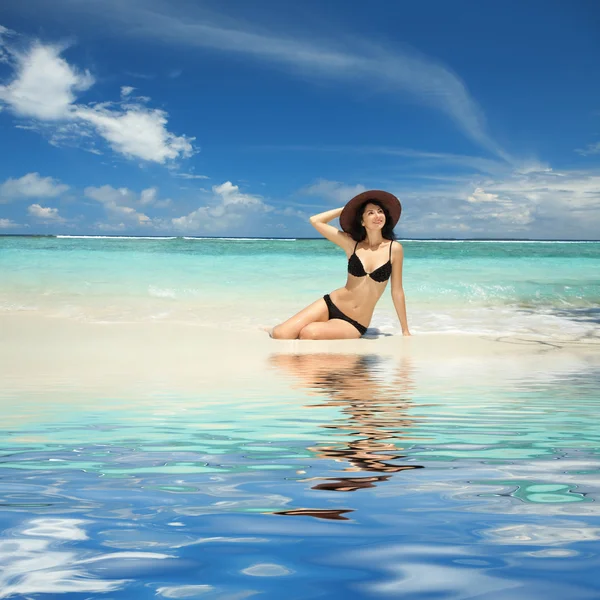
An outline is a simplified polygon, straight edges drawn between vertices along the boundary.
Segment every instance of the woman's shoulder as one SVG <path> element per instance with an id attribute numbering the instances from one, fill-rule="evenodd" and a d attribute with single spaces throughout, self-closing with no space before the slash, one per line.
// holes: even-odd
<path id="1" fill-rule="evenodd" d="M 392 240 L 391 243 L 391 250 L 390 252 L 392 256 L 403 256 L 403 248 L 400 242 L 396 240 Z"/>

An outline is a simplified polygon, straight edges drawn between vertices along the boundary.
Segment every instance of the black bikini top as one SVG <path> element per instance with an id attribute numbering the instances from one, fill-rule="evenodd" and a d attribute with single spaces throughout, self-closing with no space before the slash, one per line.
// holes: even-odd
<path id="1" fill-rule="evenodd" d="M 348 273 L 356 277 L 363 277 L 369 275 L 374 280 L 378 282 L 385 282 L 390 278 L 392 270 L 391 260 L 392 240 L 390 243 L 390 255 L 388 261 L 370 273 L 366 273 L 363 265 L 360 259 L 356 254 L 356 247 L 358 246 L 358 242 L 356 243 L 353 254 L 350 257 L 348 261 Z"/>

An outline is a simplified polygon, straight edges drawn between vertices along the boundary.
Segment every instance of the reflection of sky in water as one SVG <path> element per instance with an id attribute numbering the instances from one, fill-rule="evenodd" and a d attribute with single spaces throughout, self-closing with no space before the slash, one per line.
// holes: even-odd
<path id="1" fill-rule="evenodd" d="M 506 598 L 595 598 L 600 592 L 595 572 L 600 568 L 600 478 L 599 371 L 591 360 L 551 365 L 551 359 L 522 365 L 524 359 L 446 362 L 436 366 L 370 355 L 273 355 L 260 383 L 249 381 L 245 391 L 165 392 L 140 388 L 126 394 L 58 385 L 40 392 L 3 389 L 2 398 L 4 425 L 0 471 L 1 597 L 39 595 L 85 598 L 101 593 L 111 598 L 208 598 L 281 597 L 281 589 L 291 590 L 291 597 L 383 597 Z"/>
<path id="2" fill-rule="evenodd" d="M 0 542 L 0 563 L 3 567 L 0 577 L 0 598 L 31 594 L 92 593 L 103 593 L 116 590 L 128 582 L 121 578 L 124 564 L 129 577 L 139 575 L 154 568 L 154 561 L 172 558 L 165 554 L 145 552 L 124 552 L 84 554 L 65 546 L 67 542 L 80 541 L 88 538 L 84 528 L 85 520 L 64 518 L 38 518 L 30 521 L 23 530 L 10 532 L 10 536 Z"/>

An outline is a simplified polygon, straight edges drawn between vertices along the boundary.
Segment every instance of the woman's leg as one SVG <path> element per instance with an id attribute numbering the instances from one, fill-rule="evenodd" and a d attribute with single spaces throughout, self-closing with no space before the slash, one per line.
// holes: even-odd
<path id="1" fill-rule="evenodd" d="M 344 339 L 359 339 L 362 335 L 350 322 L 335 318 L 324 322 L 314 322 L 307 325 L 300 331 L 299 339 L 323 340 Z"/>
<path id="2" fill-rule="evenodd" d="M 326 322 L 329 317 L 329 312 L 325 300 L 321 298 L 284 322 L 274 327 L 270 333 L 271 337 L 278 339 L 298 339 L 301 330 L 309 324 L 317 322 Z"/>

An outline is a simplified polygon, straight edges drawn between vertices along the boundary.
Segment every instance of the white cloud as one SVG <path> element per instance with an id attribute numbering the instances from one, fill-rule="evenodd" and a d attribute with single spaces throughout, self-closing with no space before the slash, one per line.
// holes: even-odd
<path id="1" fill-rule="evenodd" d="M 345 205 L 352 197 L 367 190 L 363 185 L 359 184 L 352 186 L 338 182 L 321 179 L 318 182 L 301 190 L 306 194 L 323 198 L 334 202 L 339 205 Z"/>
<path id="2" fill-rule="evenodd" d="M 7 229 L 17 227 L 20 225 L 16 223 L 9 219 L 4 218 L 0 218 L 0 229 Z"/>
<path id="3" fill-rule="evenodd" d="M 238 187 L 228 181 L 211 188 L 213 193 L 207 205 L 202 206 L 188 214 L 181 217 L 171 219 L 171 224 L 175 229 L 187 232 L 209 232 L 226 231 L 244 224 L 252 214 L 269 212 L 274 209 L 263 202 L 262 198 L 258 196 L 242 193 Z"/>
<path id="4" fill-rule="evenodd" d="M 467 201 L 472 203 L 491 202 L 496 202 L 498 199 L 498 195 L 494 194 L 487 193 L 481 188 L 477 187 L 472 194 L 467 197 Z"/>
<path id="5" fill-rule="evenodd" d="M 261 199 L 257 196 L 241 193 L 238 186 L 233 185 L 230 181 L 227 181 L 222 184 L 217 186 L 213 186 L 212 191 L 221 199 L 223 206 L 239 205 L 260 207 L 262 210 L 265 206 Z"/>
<path id="6" fill-rule="evenodd" d="M 133 103 L 129 97 L 134 88 L 125 85 L 121 90 L 122 98 L 121 103 L 77 104 L 77 92 L 85 91 L 93 85 L 94 79 L 88 71 L 81 73 L 60 56 L 62 48 L 36 42 L 25 52 L 10 51 L 16 67 L 14 77 L 7 85 L 0 85 L 0 107 L 2 102 L 17 116 L 36 120 L 25 127 L 43 132 L 49 132 L 51 141 L 54 145 L 86 141 L 90 151 L 99 152 L 89 140 L 98 136 L 104 139 L 115 152 L 124 156 L 162 164 L 192 155 L 194 151 L 192 143 L 195 138 L 175 135 L 167 129 L 168 114 L 162 110 L 149 108 L 141 104 L 147 98 L 137 97 Z"/>
<path id="7" fill-rule="evenodd" d="M 84 189 L 84 195 L 89 198 L 93 199 L 103 204 L 117 204 L 117 205 L 134 202 L 135 200 L 135 193 L 126 188 L 114 188 L 108 185 L 106 185 L 99 187 L 95 187 L 91 186 Z"/>
<path id="8" fill-rule="evenodd" d="M 139 204 L 143 206 L 152 206 L 158 208 L 163 208 L 171 205 L 171 199 L 159 200 L 158 196 L 158 192 L 157 188 L 149 188 L 142 191 L 140 195 Z"/>
<path id="9" fill-rule="evenodd" d="M 140 205 L 147 205 L 152 204 L 156 201 L 158 192 L 156 188 L 149 188 L 142 191 L 140 197 Z"/>
<path id="10" fill-rule="evenodd" d="M 36 43 L 25 54 L 15 54 L 17 66 L 16 75 L 9 85 L 0 87 L 0 97 L 18 116 L 35 118 L 43 120 L 52 120 L 69 118 L 76 91 L 86 90 L 95 82 L 89 72 L 79 73 L 60 56 L 61 48 L 54 46 Z"/>
<path id="11" fill-rule="evenodd" d="M 113 221 L 127 224 L 130 226 L 145 226 L 149 227 L 153 226 L 153 221 L 149 216 L 142 212 L 136 210 L 136 206 L 156 206 L 161 207 L 170 203 L 170 200 L 159 201 L 157 198 L 157 191 L 154 187 L 142 191 L 139 197 L 136 193 L 126 188 L 114 188 L 108 185 L 100 187 L 88 187 L 84 189 L 84 195 L 89 198 L 97 201 L 102 204 L 109 218 Z M 115 224 L 110 224 L 113 229 Z"/>
<path id="12" fill-rule="evenodd" d="M 137 206 L 150 206 L 161 208 L 171 205 L 171 199 L 159 199 L 158 188 L 149 188 L 142 190 L 138 198 L 138 194 L 127 188 L 114 188 L 108 184 L 100 187 L 95 187 L 91 186 L 84 189 L 84 195 L 101 203 L 106 206 L 111 205 L 126 206 L 135 208 Z"/>
<path id="13" fill-rule="evenodd" d="M 18 179 L 14 179 L 10 178 L 0 185 L 0 203 L 4 203 L 19 199 L 42 198 L 51 198 L 58 197 L 69 189 L 68 185 L 59 183 L 58 181 L 50 177 L 42 177 L 36 172 L 31 172 Z"/>
<path id="14" fill-rule="evenodd" d="M 116 110 L 98 106 L 90 107 L 77 107 L 74 112 L 79 119 L 92 125 L 96 130 L 109 144 L 114 151 L 130 158 L 139 158 L 148 161 L 162 163 L 182 157 L 186 158 L 193 154 L 192 138 L 184 136 L 177 136 L 167 130 L 167 113 L 157 109 L 149 109 L 139 104 L 129 104 L 120 109 Z"/>
<path id="15" fill-rule="evenodd" d="M 502 197 L 498 194 L 487 192 L 482 187 L 476 187 L 472 194 L 468 195 L 466 199 L 468 203 L 477 205 L 477 209 L 470 212 L 471 217 L 478 220 L 494 220 L 512 225 L 514 227 L 520 227 L 528 225 L 534 221 L 535 202 L 523 202 L 524 198 L 520 195 L 514 200 L 510 197 Z M 531 200 L 531 195 L 527 200 Z"/>
<path id="16" fill-rule="evenodd" d="M 66 220 L 60 216 L 58 209 L 54 208 L 47 207 L 43 207 L 39 204 L 33 204 L 28 207 L 28 214 L 34 218 L 41 221 L 46 222 L 63 222 Z"/>

